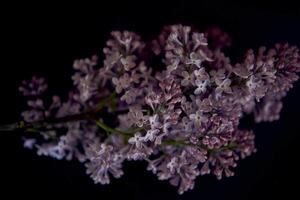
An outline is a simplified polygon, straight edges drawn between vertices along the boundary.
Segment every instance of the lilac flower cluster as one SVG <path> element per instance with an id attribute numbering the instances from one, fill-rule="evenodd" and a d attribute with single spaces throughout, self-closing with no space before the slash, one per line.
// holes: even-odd
<path id="1" fill-rule="evenodd" d="M 37 149 L 37 154 L 49 156 L 59 159 L 77 159 L 85 164 L 88 173 L 96 183 L 106 184 L 110 183 L 110 175 L 116 178 L 123 176 L 122 163 L 127 160 L 143 160 L 149 163 L 147 169 L 156 174 L 159 180 L 168 180 L 171 185 L 177 186 L 180 194 L 194 187 L 195 180 L 199 175 L 212 174 L 218 178 L 234 176 L 233 170 L 237 165 L 237 160 L 245 158 L 256 151 L 253 131 L 240 129 L 240 120 L 243 116 L 253 113 L 256 122 L 278 120 L 282 105 L 281 100 L 286 94 L 298 78 L 297 74 L 300 70 L 300 56 L 297 48 L 286 44 L 277 44 L 274 48 L 267 50 L 263 47 L 257 51 L 249 50 L 241 63 L 232 64 L 222 50 L 230 46 L 231 40 L 227 34 L 216 28 L 209 29 L 201 34 L 188 26 L 174 25 L 165 27 L 157 39 L 150 42 L 143 42 L 137 34 L 126 31 L 122 32 L 116 31 L 111 33 L 112 37 L 104 48 L 105 60 L 101 64 L 96 55 L 86 59 L 75 60 L 74 65 L 75 73 L 72 77 L 74 87 L 69 93 L 69 98 L 64 102 L 57 96 L 53 96 L 52 103 L 48 105 L 41 96 L 48 86 L 43 78 L 33 77 L 31 81 L 24 81 L 20 89 L 24 96 L 29 97 L 27 110 L 22 113 L 25 132 L 34 132 L 32 137 L 26 136 L 24 147 Z M 155 57 L 161 59 L 165 68 L 161 70 L 154 70 L 152 61 Z"/>

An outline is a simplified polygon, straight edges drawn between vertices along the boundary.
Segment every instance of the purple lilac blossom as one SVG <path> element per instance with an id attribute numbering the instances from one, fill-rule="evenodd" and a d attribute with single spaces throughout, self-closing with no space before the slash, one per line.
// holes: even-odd
<path id="1" fill-rule="evenodd" d="M 24 142 L 25 148 L 36 149 L 38 155 L 50 156 L 57 159 L 76 159 L 85 164 L 87 171 L 95 183 L 108 184 L 111 176 L 118 178 L 123 175 L 122 164 L 125 160 L 143 160 L 148 163 L 147 170 L 151 171 L 161 180 L 168 180 L 170 184 L 176 186 L 180 194 L 194 188 L 196 177 L 211 173 L 218 179 L 235 175 L 233 171 L 238 161 L 256 152 L 254 141 L 255 136 L 252 130 L 241 130 L 239 126 L 240 119 L 244 116 L 253 113 L 256 122 L 279 120 L 282 104 L 281 100 L 292 87 L 298 76 L 300 69 L 300 58 L 298 48 L 285 44 L 278 44 L 267 51 L 264 46 L 257 51 L 251 50 L 246 52 L 244 60 L 239 63 L 232 63 L 222 50 L 230 47 L 231 39 L 226 33 L 215 27 L 201 33 L 188 26 L 174 25 L 165 27 L 157 39 L 149 42 L 143 42 L 140 36 L 135 33 L 127 31 L 113 31 L 103 50 L 105 58 L 103 63 L 99 61 L 99 56 L 76 60 L 73 65 L 75 72 L 72 78 L 74 86 L 69 93 L 68 99 L 64 101 L 59 97 L 54 95 L 50 104 L 45 101 L 42 96 L 48 86 L 43 78 L 34 77 L 29 81 L 24 81 L 19 89 L 24 96 L 28 98 L 28 109 L 21 114 L 24 123 L 44 122 L 42 127 L 35 127 L 41 134 L 35 137 L 27 137 Z M 161 59 L 165 67 L 161 70 L 153 70 L 151 60 L 154 55 Z M 112 128 L 105 124 L 107 113 L 110 117 Z M 69 119 L 74 119 L 51 124 L 52 119 Z"/>

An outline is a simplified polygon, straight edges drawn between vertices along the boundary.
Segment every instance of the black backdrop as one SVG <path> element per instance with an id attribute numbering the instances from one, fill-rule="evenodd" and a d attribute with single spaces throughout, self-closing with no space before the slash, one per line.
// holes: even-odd
<path id="1" fill-rule="evenodd" d="M 150 1 L 122 2 L 103 1 L 100 5 L 73 5 L 31 4 L 17 4 L 1 6 L 1 30 L 0 99 L 0 124 L 12 122 L 17 120 L 23 104 L 17 92 L 17 87 L 20 81 L 33 75 L 42 75 L 48 79 L 51 91 L 57 94 L 63 94 L 71 84 L 70 79 L 72 60 L 101 52 L 110 31 L 128 29 L 140 34 L 146 39 L 151 39 L 158 34 L 163 25 L 178 23 L 197 26 L 200 30 L 208 26 L 216 25 L 228 32 L 233 37 L 233 48 L 230 52 L 235 59 L 242 55 L 249 48 L 256 48 L 262 45 L 270 47 L 277 42 L 287 42 L 300 46 L 300 8 L 295 4 L 285 1 L 278 3 L 256 2 L 247 2 L 243 5 L 231 2 L 203 1 L 186 1 L 154 2 Z M 199 177 L 196 182 L 195 189 L 186 193 L 182 196 L 177 195 L 176 190 L 166 182 L 158 181 L 155 176 L 145 170 L 146 163 L 140 162 L 129 162 L 124 165 L 125 174 L 121 179 L 113 180 L 111 184 L 106 186 L 94 185 L 91 179 L 85 175 L 85 168 L 76 162 L 59 161 L 49 158 L 36 156 L 34 152 L 23 149 L 20 135 L 13 133 L 0 133 L 0 193 L 1 199 L 11 199 L 20 195 L 26 198 L 42 198 L 47 197 L 58 198 L 62 196 L 75 197 L 82 199 L 124 199 L 220 199 L 224 200 L 270 198 L 280 196 L 290 199 L 294 195 L 298 195 L 297 190 L 298 175 L 299 143 L 300 83 L 299 81 L 284 100 L 284 106 L 280 121 L 272 123 L 266 123 L 255 126 L 256 137 L 258 152 L 245 160 L 239 162 L 239 166 L 236 170 L 236 176 L 218 181 L 212 176 Z"/>

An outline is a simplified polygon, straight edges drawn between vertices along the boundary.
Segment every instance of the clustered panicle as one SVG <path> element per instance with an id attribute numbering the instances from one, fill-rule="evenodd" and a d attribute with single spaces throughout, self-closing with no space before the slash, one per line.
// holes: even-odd
<path id="1" fill-rule="evenodd" d="M 272 49 L 260 48 L 257 52 L 252 50 L 247 51 L 242 62 L 233 64 L 221 50 L 230 47 L 231 41 L 230 36 L 217 28 L 212 28 L 203 33 L 199 33 L 188 26 L 175 25 L 165 27 L 157 39 L 149 43 L 143 42 L 137 34 L 126 31 L 122 32 L 114 31 L 104 50 L 105 58 L 103 64 L 99 62 L 98 56 L 76 60 L 74 64 L 75 73 L 72 77 L 74 87 L 69 93 L 69 98 L 64 102 L 57 96 L 53 96 L 51 105 L 43 100 L 42 93 L 48 88 L 44 78 L 33 77 L 31 81 L 24 81 L 19 89 L 25 96 L 29 96 L 28 109 L 21 114 L 25 123 L 31 127 L 26 131 L 41 132 L 40 136 L 25 139 L 24 147 L 37 149 L 37 153 L 59 159 L 77 159 L 85 164 L 88 173 L 96 183 L 106 184 L 110 183 L 110 175 L 118 178 L 123 175 L 122 163 L 127 160 L 143 160 L 149 163 L 147 169 L 156 174 L 159 180 L 168 180 L 171 185 L 177 186 L 180 194 L 194 187 L 195 180 L 199 175 L 212 174 L 218 178 L 234 176 L 233 168 L 237 167 L 237 160 L 245 158 L 255 152 L 254 133 L 250 130 L 242 130 L 239 126 L 240 119 L 245 115 L 253 113 L 256 122 L 278 120 L 282 105 L 281 100 L 291 88 L 298 78 L 297 74 L 300 70 L 300 60 L 298 48 L 285 44 L 278 44 Z M 150 48 L 155 56 L 162 57 L 163 70 L 153 71 L 147 56 Z"/>

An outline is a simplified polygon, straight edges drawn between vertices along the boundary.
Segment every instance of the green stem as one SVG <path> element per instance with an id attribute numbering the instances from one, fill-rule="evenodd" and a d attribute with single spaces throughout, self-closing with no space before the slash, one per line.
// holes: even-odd
<path id="1" fill-rule="evenodd" d="M 176 146 L 180 147 L 188 145 L 189 144 L 185 142 L 187 141 L 181 140 L 166 140 L 162 142 L 162 144 L 167 145 Z"/>
<path id="2" fill-rule="evenodd" d="M 22 131 L 27 132 L 37 132 L 48 125 L 58 124 L 63 123 L 76 121 L 94 119 L 97 114 L 109 103 L 110 103 L 115 100 L 116 94 L 114 91 L 111 95 L 101 100 L 97 106 L 94 110 L 90 110 L 83 113 L 76 114 L 62 117 L 54 118 L 48 118 L 43 120 L 32 122 L 26 122 L 22 121 L 15 123 L 0 126 L 0 132 Z"/>
<path id="3" fill-rule="evenodd" d="M 123 135 L 126 135 L 133 136 L 135 132 L 129 132 L 117 129 L 115 129 L 111 127 L 110 127 L 101 121 L 99 120 L 95 122 L 97 123 L 96 124 L 101 128 L 107 132 L 110 133 L 115 133 Z"/>
<path id="4" fill-rule="evenodd" d="M 107 104 L 108 103 L 114 102 L 114 101 L 116 97 L 116 92 L 114 91 L 111 95 L 105 98 L 99 103 L 94 111 L 95 112 L 97 113 L 98 112 L 102 110 Z"/>
<path id="5" fill-rule="evenodd" d="M 8 124 L 0 126 L 0 132 L 7 132 L 16 130 L 20 127 L 19 124 L 21 123 L 11 123 L 13 124 Z"/>

